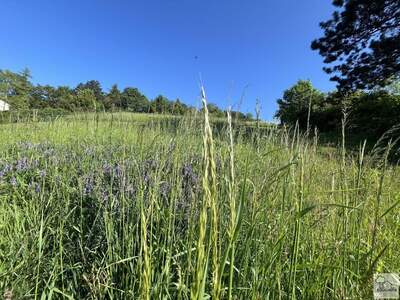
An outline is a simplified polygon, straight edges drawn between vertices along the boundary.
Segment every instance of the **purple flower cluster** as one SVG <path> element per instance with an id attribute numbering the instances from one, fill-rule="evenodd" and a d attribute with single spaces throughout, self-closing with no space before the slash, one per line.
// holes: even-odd
<path id="1" fill-rule="evenodd" d="M 46 170 L 39 170 L 39 176 L 42 178 L 46 177 Z"/>
<path id="2" fill-rule="evenodd" d="M 10 178 L 10 182 L 11 186 L 16 187 L 18 184 L 16 177 L 15 178 L 14 176 Z"/>
<path id="3" fill-rule="evenodd" d="M 182 187 L 183 197 L 185 201 L 187 201 L 191 199 L 193 195 L 193 193 L 197 191 L 198 185 L 198 177 L 195 173 L 191 164 L 185 164 L 182 168 L 181 172 L 182 176 Z"/>
<path id="4" fill-rule="evenodd" d="M 152 177 L 152 173 L 157 169 L 158 164 L 156 160 L 152 159 L 148 159 L 143 162 L 142 172 L 141 175 L 143 179 L 144 184 L 146 191 L 145 189 L 145 194 L 147 194 L 147 191 L 149 187 L 153 185 Z"/>
<path id="5" fill-rule="evenodd" d="M 27 186 L 29 190 L 33 190 L 38 194 L 41 190 L 41 186 L 37 182 L 38 179 L 45 180 L 46 174 L 46 169 L 39 169 L 39 160 L 35 159 L 30 159 L 26 156 L 22 155 L 20 157 L 14 160 L 10 160 L 5 162 L 0 162 L 0 181 L 8 183 L 12 187 L 16 187 L 23 188 Z M 39 144 L 27 143 L 20 143 L 16 145 L 24 149 L 19 151 L 19 153 L 22 154 L 26 151 L 37 148 Z"/>
<path id="6" fill-rule="evenodd" d="M 38 194 L 39 192 L 40 194 L 41 189 L 40 185 L 36 182 L 32 182 L 29 184 L 29 188 L 34 191 L 34 192 Z"/>
<path id="7" fill-rule="evenodd" d="M 94 153 L 94 149 L 90 147 L 86 147 L 84 151 L 84 154 L 87 156 L 93 156 L 95 152 Z"/>
<path id="8" fill-rule="evenodd" d="M 110 196 L 108 191 L 107 190 L 103 190 L 101 194 L 101 198 L 103 202 L 107 202 L 109 200 Z"/>
<path id="9" fill-rule="evenodd" d="M 106 161 L 103 165 L 103 173 L 105 177 L 111 177 L 112 175 L 112 166 L 107 162 Z"/>
<path id="10" fill-rule="evenodd" d="M 117 179 L 121 179 L 123 176 L 123 172 L 122 167 L 118 164 L 114 167 L 113 171 L 114 175 Z"/>
<path id="11" fill-rule="evenodd" d="M 25 157 L 22 158 L 18 160 L 17 160 L 15 168 L 17 172 L 18 171 L 19 172 L 28 170 L 30 167 L 30 165 L 28 159 Z"/>
<path id="12" fill-rule="evenodd" d="M 43 156 L 49 156 L 55 154 L 55 150 L 51 144 L 47 142 L 41 143 L 34 143 L 27 141 L 29 142 L 20 142 L 15 145 L 22 151 L 28 151 L 33 150 L 41 153 L 45 155 Z"/>
<path id="13" fill-rule="evenodd" d="M 52 189 L 56 188 L 61 184 L 71 186 L 70 193 L 76 193 L 76 199 L 82 199 L 78 196 L 84 196 L 84 205 L 91 210 L 111 208 L 114 213 L 123 213 L 119 210 L 121 200 L 125 199 L 132 210 L 136 207 L 136 198 L 143 195 L 145 201 L 149 200 L 151 195 L 161 206 L 168 207 L 172 198 L 176 196 L 176 202 L 177 222 L 180 222 L 179 228 L 183 229 L 187 227 L 191 208 L 196 206 L 194 200 L 201 191 L 198 177 L 194 169 L 201 161 L 201 157 L 188 160 L 185 164 L 180 167 L 179 179 L 175 178 L 176 163 L 172 158 L 175 146 L 172 142 L 167 150 L 168 156 L 165 160 L 150 156 L 140 162 L 133 160 L 118 161 L 118 156 L 107 148 L 94 148 L 83 146 L 80 151 L 73 151 L 69 148 L 59 147 L 55 148 L 49 144 L 20 143 L 19 158 L 13 161 L 0 163 L 0 180 L 4 180 L 11 187 L 16 187 L 31 194 L 45 193 Z M 56 174 L 60 172 L 70 174 L 58 179 Z M 95 153 L 102 157 L 103 161 L 96 160 Z M 174 189 L 174 182 L 180 182 L 180 186 Z M 40 155 L 33 155 L 32 151 L 37 151 Z M 37 156 L 39 160 L 29 159 Z M 54 166 L 55 171 L 48 174 Z M 123 151 L 119 147 L 116 151 Z"/>
<path id="14" fill-rule="evenodd" d="M 13 169 L 12 165 L 7 163 L 2 167 L 2 169 L 0 171 L 0 179 L 1 179 L 11 172 Z"/>
<path id="15" fill-rule="evenodd" d="M 176 206 L 176 211 L 178 215 L 176 219 L 176 227 L 178 232 L 184 233 L 188 228 L 189 221 L 190 215 L 190 211 L 192 207 L 196 209 L 194 200 L 199 192 L 200 192 L 199 179 L 193 168 L 193 163 L 187 163 L 182 166 L 181 171 L 181 196 L 177 199 Z"/>
<path id="16" fill-rule="evenodd" d="M 171 188 L 170 184 L 168 182 L 164 181 L 160 183 L 159 187 L 159 191 L 161 198 L 166 205 L 170 196 Z"/>
<path id="17" fill-rule="evenodd" d="M 83 194 L 86 196 L 91 195 L 94 190 L 94 185 L 95 183 L 94 178 L 92 174 L 91 174 L 85 178 L 84 179 Z"/>
<path id="18" fill-rule="evenodd" d="M 128 184 L 125 189 L 125 192 L 128 197 L 133 198 L 136 196 L 136 192 L 137 192 L 135 185 L 132 183 L 133 184 Z"/>
<path id="19" fill-rule="evenodd" d="M 38 144 L 35 144 L 31 142 L 21 142 L 17 143 L 17 146 L 22 149 L 26 150 L 30 150 L 36 148 Z"/>
<path id="20" fill-rule="evenodd" d="M 107 162 L 106 161 L 103 165 L 103 174 L 105 178 L 110 179 L 121 179 L 123 176 L 123 167 L 119 164 L 117 164 L 113 165 Z"/>

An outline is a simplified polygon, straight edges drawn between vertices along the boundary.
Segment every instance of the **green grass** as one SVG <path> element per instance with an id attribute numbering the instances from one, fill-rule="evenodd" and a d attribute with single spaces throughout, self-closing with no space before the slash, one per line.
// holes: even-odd
<path id="1" fill-rule="evenodd" d="M 398 272 L 400 267 L 398 240 L 400 233 L 400 173 L 398 167 L 385 163 L 385 155 L 370 157 L 367 153 L 321 148 L 315 138 L 305 139 L 297 132 L 255 127 L 250 131 L 226 121 L 217 131 L 209 120 L 196 117 L 173 118 L 175 122 L 165 122 L 165 116 L 120 113 L 71 115 L 49 122 L 14 123 L 0 125 L 0 292 L 10 294 L 16 299 L 201 299 L 209 297 L 217 299 L 364 299 L 372 297 L 372 273 L 377 272 Z"/>

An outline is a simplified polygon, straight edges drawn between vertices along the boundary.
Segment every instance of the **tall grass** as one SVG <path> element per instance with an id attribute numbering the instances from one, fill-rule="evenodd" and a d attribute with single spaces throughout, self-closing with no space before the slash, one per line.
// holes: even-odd
<path id="1" fill-rule="evenodd" d="M 234 123 L 229 112 L 223 126 L 215 126 L 205 107 L 203 118 L 189 116 L 166 121 L 161 117 L 146 119 L 146 115 L 112 114 L 85 114 L 44 122 L 1 124 L 0 168 L 0 290 L 6 299 L 208 299 L 364 299 L 372 296 L 372 273 L 377 272 L 398 272 L 400 266 L 398 240 L 399 235 L 400 173 L 398 167 L 387 162 L 390 145 L 370 156 L 362 143 L 358 152 L 349 151 L 343 146 L 331 150 L 318 145 L 317 132 L 304 135 L 297 129 L 262 128 L 258 122 L 252 131 Z M 207 101 L 203 91 L 203 105 Z"/>

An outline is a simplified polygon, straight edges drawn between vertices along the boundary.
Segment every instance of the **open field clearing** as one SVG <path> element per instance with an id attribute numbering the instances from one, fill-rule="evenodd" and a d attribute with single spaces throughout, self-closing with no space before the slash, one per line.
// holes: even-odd
<path id="1" fill-rule="evenodd" d="M 249 135 L 230 129 L 228 124 L 213 135 L 202 119 L 183 118 L 173 124 L 128 122 L 129 114 L 115 114 L 106 118 L 91 114 L 79 118 L 69 117 L 45 123 L 18 123 L 1 125 L 0 168 L 0 291 L 12 294 L 14 298 L 69 299 L 202 299 L 206 297 L 240 299 L 321 299 L 366 298 L 372 295 L 372 273 L 377 272 L 394 272 L 400 268 L 399 229 L 400 174 L 397 168 L 385 162 L 384 152 L 373 159 L 366 154 L 345 153 L 340 148 L 329 154 L 321 152 L 314 138 L 307 140 L 295 134 L 274 130 L 254 131 Z"/>
<path id="2" fill-rule="evenodd" d="M 1 0 L 0 35 L 3 42 L 0 48 L 0 300 L 38 299 L 243 300 L 319 300 L 400 299 L 400 0 L 262 1 L 95 1 Z"/>

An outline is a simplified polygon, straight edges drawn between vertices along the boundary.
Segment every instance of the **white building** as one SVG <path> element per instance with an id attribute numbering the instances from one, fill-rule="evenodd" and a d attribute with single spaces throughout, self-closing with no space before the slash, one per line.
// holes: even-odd
<path id="1" fill-rule="evenodd" d="M 0 111 L 9 111 L 10 108 L 8 103 L 4 102 L 5 101 L 0 100 Z"/>

